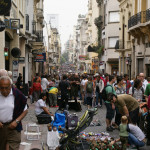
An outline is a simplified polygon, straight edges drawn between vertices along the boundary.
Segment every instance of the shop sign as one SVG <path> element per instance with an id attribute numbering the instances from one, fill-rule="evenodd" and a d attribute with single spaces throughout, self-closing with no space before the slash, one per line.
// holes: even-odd
<path id="1" fill-rule="evenodd" d="M 85 60 L 86 56 L 87 55 L 80 55 L 79 58 L 81 60 Z"/>
<path id="2" fill-rule="evenodd" d="M 45 62 L 46 60 L 46 53 L 38 53 L 35 57 L 34 61 L 37 62 Z"/>
<path id="3" fill-rule="evenodd" d="M 99 65 L 103 65 L 104 63 L 104 61 L 100 61 Z"/>
<path id="4" fill-rule="evenodd" d="M 0 21 L 0 32 L 4 31 L 5 29 L 5 23 L 2 21 Z"/>
<path id="5" fill-rule="evenodd" d="M 20 63 L 25 63 L 25 57 L 20 57 L 18 58 L 19 62 Z"/>
<path id="6" fill-rule="evenodd" d="M 0 15 L 8 16 L 7 15 L 9 16 L 10 11 L 11 7 L 11 1 L 13 0 L 0 0 Z"/>
<path id="7" fill-rule="evenodd" d="M 16 83 L 18 75 L 19 62 L 15 60 L 14 59 L 12 63 L 13 67 L 13 71 L 12 69 L 13 77 L 13 82 Z"/>

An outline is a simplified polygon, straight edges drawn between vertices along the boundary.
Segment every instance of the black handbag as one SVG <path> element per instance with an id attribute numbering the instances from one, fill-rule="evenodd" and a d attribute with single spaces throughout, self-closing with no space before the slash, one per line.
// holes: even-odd
<path id="1" fill-rule="evenodd" d="M 41 114 L 37 116 L 38 123 L 41 124 L 47 124 L 51 123 L 52 119 L 51 121 L 51 116 L 47 114 Z"/>

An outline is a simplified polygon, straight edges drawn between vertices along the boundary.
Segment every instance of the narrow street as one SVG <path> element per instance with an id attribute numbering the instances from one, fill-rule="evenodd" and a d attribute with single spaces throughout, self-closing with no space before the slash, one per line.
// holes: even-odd
<path id="1" fill-rule="evenodd" d="M 91 150 L 106 150 L 110 149 L 117 150 L 114 143 L 119 141 L 126 150 L 126 145 L 137 148 L 141 146 L 140 150 L 150 150 L 150 132 L 150 49 L 150 0 L 0 0 L 0 98 L 0 150 L 19 150 L 19 145 L 21 150 L 29 150 L 33 149 L 48 150 L 47 141 L 48 124 L 38 124 L 36 116 L 51 120 L 51 111 L 54 115 L 58 108 L 60 109 L 68 107 L 68 100 L 76 100 L 72 107 L 79 110 L 82 105 L 82 111 L 70 110 L 70 114 L 76 113 L 79 120 L 85 112 L 92 107 L 98 107 L 98 112 L 94 117 L 93 121 L 100 120 L 99 126 L 95 126 L 93 122 L 80 134 L 78 140 L 90 136 L 85 143 L 91 139 Z M 32 127 L 38 131 L 32 131 L 31 135 L 38 132 L 37 139 L 29 139 L 27 130 Z M 71 139 L 66 142 L 68 147 L 64 146 L 66 150 L 73 144 L 79 145 L 74 139 L 74 144 Z M 92 113 L 87 111 L 89 116 L 86 123 L 83 121 L 81 127 L 89 121 Z M 106 136 L 109 131 L 109 139 L 102 140 L 103 136 Z M 114 125 L 118 128 L 122 127 L 123 130 L 114 129 Z M 23 129 L 21 137 L 19 136 L 23 124 Z M 78 103 L 78 99 L 82 99 L 82 104 Z M 110 137 L 116 139 L 120 137 L 118 141 L 111 139 Z M 70 120 L 76 123 L 75 119 Z M 48 116 L 44 118 L 43 114 Z M 67 121 L 63 118 L 61 121 Z M 105 100 L 105 104 L 101 105 Z M 27 107 L 28 102 L 29 108 Z"/>

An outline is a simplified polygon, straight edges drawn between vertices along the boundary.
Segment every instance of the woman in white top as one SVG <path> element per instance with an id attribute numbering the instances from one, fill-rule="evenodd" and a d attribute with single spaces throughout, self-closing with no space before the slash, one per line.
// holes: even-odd
<path id="1" fill-rule="evenodd" d="M 46 103 L 45 102 L 47 98 L 46 93 L 42 93 L 40 96 L 40 99 L 36 102 L 35 107 L 35 112 L 36 116 L 40 115 L 41 114 L 49 114 L 47 115 L 53 116 L 53 114 L 51 114 L 46 106 Z"/>
<path id="2" fill-rule="evenodd" d="M 144 98 L 144 88 L 142 86 L 142 81 L 138 79 L 137 78 L 134 82 L 134 83 L 133 87 L 130 88 L 129 93 L 131 95 L 139 102 L 143 102 L 142 101 Z"/>

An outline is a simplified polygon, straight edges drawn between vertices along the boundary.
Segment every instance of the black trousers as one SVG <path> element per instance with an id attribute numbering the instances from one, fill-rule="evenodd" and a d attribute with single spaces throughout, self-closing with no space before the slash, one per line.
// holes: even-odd
<path id="1" fill-rule="evenodd" d="M 68 95 L 61 95 L 61 100 L 59 102 L 59 109 L 66 108 L 66 105 L 68 105 Z"/>
<path id="2" fill-rule="evenodd" d="M 147 134 L 147 139 L 150 140 L 150 113 L 148 113 L 147 118 L 147 128 L 146 133 L 147 131 L 146 136 Z"/>

